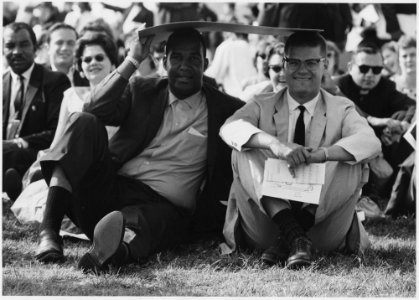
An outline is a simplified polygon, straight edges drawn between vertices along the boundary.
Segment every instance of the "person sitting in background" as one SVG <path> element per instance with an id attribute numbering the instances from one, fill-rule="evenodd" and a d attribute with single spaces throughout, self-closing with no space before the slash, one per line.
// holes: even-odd
<path id="1" fill-rule="evenodd" d="M 257 95 L 263 93 L 277 92 L 281 89 L 286 85 L 284 77 L 283 65 L 284 51 L 284 44 L 279 42 L 270 47 L 267 58 L 267 70 L 269 77 L 269 79 L 253 85 L 249 86 L 245 88 L 240 97 L 243 101 L 248 102 L 253 99 Z"/>
<path id="2" fill-rule="evenodd" d="M 6 26 L 3 31 L 3 52 L 10 68 L 3 75 L 3 181 L 3 188 L 12 200 L 16 199 L 22 188 L 21 181 L 23 175 L 36 159 L 38 151 L 48 148 L 51 143 L 57 126 L 59 110 L 63 96 L 64 91 L 70 87 L 70 82 L 64 73 L 52 72 L 34 62 L 37 42 L 34 32 L 30 26 L 25 23 L 16 22 Z"/>
<path id="3" fill-rule="evenodd" d="M 206 75 L 215 79 L 222 87 L 226 93 L 235 97 L 239 97 L 243 89 L 244 81 L 257 75 L 257 72 L 253 64 L 253 61 L 249 45 L 246 34 L 236 33 L 226 33 L 226 39 L 217 48 L 214 55 L 213 61 L 205 72 Z"/>
<path id="4" fill-rule="evenodd" d="M 268 67 L 268 55 L 271 48 L 271 44 L 267 39 L 262 39 L 256 43 L 256 52 L 254 58 L 254 65 L 257 71 L 257 75 L 253 77 L 246 80 L 243 84 L 243 90 L 250 86 L 264 81 L 269 80 Z"/>
<path id="5" fill-rule="evenodd" d="M 383 67 L 382 76 L 386 78 L 389 78 L 393 76 L 398 73 L 399 67 L 397 44 L 395 41 L 391 41 L 386 43 L 381 47 L 381 51 L 383 58 Z"/>
<path id="6" fill-rule="evenodd" d="M 322 87 L 329 92 L 334 95 L 338 95 L 343 96 L 340 90 L 336 84 L 333 80 L 336 76 L 342 75 L 344 72 L 339 69 L 339 56 L 340 52 L 338 48 L 334 42 L 326 40 L 327 53 L 326 57 L 328 61 L 328 68 L 324 75 L 322 79 Z"/>
<path id="7" fill-rule="evenodd" d="M 394 81 L 396 85 L 397 90 L 408 95 L 408 96 L 416 101 L 416 75 L 417 71 L 416 64 L 416 39 L 412 37 L 402 36 L 398 42 L 398 51 L 399 73 L 393 75 L 390 79 Z"/>
<path id="8" fill-rule="evenodd" d="M 363 189 L 363 195 L 371 197 L 374 200 L 378 200 L 377 197 L 388 197 L 394 176 L 391 177 L 392 171 L 410 154 L 396 143 L 390 145 L 389 140 L 393 140 L 400 136 L 402 128 L 408 124 L 413 116 L 415 106 L 415 102 L 406 95 L 397 91 L 396 86 L 394 82 L 382 76 L 383 64 L 383 57 L 378 47 L 374 43 L 367 42 L 365 43 L 360 43 L 353 55 L 348 67 L 350 73 L 336 78 L 336 82 L 343 94 L 355 103 L 360 114 L 366 118 L 369 124 L 373 127 L 376 134 L 382 140 L 383 154 L 383 159 L 379 158 L 370 163 L 371 171 L 369 182 Z"/>
<path id="9" fill-rule="evenodd" d="M 54 71 L 61 72 L 66 74 L 73 86 L 88 86 L 88 81 L 84 78 L 80 76 L 79 72 L 77 72 L 73 66 L 74 62 L 74 51 L 76 42 L 78 35 L 75 29 L 71 26 L 64 23 L 55 23 L 49 28 L 47 38 L 47 45 L 49 58 L 49 62 L 48 66 Z"/>
<path id="10" fill-rule="evenodd" d="M 220 130 L 220 136 L 232 149 L 233 182 L 228 203 L 224 232 L 224 236 L 231 251 L 241 245 L 264 250 L 261 260 L 269 265 L 286 262 L 287 268 L 297 268 L 311 265 L 313 261 L 313 248 L 325 251 L 346 250 L 353 253 L 359 253 L 366 249 L 369 243 L 366 233 L 356 216 L 355 207 L 367 170 L 363 162 L 380 153 L 380 143 L 364 118 L 357 113 L 353 102 L 348 99 L 332 95 L 321 88 L 321 80 L 327 69 L 326 42 L 318 32 L 295 32 L 285 42 L 284 71 L 287 87 L 274 94 L 261 95 L 229 117 Z M 325 163 L 325 179 L 318 205 L 262 195 L 262 184 L 264 176 L 264 164 L 267 158 L 277 158 L 287 161 L 289 173 L 293 174 L 299 165 L 314 163 Z"/>
<path id="11" fill-rule="evenodd" d="M 328 74 L 332 77 L 336 76 L 341 75 L 344 73 L 339 67 L 340 57 L 340 51 L 334 42 L 327 40 L 326 42 L 327 48 L 327 52 L 326 56 L 329 62 L 328 65 Z"/>

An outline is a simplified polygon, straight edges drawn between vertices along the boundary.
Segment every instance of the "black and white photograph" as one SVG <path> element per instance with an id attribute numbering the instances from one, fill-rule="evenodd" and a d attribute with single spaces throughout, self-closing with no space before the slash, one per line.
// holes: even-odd
<path id="1" fill-rule="evenodd" d="M 1 0 L 2 22 L 3 129 L 2 134 L 2 297 L 20 296 L 134 297 L 311 298 L 416 298 L 416 260 L 416 167 L 417 1 L 390 2 L 250 1 L 222 2 L 102 0 L 76 1 Z"/>

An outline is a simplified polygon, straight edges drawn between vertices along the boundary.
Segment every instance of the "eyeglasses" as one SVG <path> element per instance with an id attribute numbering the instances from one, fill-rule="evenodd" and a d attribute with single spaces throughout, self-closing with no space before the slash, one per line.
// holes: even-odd
<path id="1" fill-rule="evenodd" d="M 363 65 L 359 65 L 358 67 L 360 72 L 364 74 L 368 73 L 370 69 L 372 70 L 373 74 L 377 75 L 380 74 L 383 68 L 382 66 L 373 66 Z"/>
<path id="2" fill-rule="evenodd" d="M 93 59 L 93 58 L 98 62 L 102 62 L 105 58 L 106 57 L 102 54 L 99 54 L 92 57 L 93 56 L 86 56 L 81 58 L 81 60 L 85 63 L 89 64 Z"/>
<path id="3" fill-rule="evenodd" d="M 318 58 L 308 59 L 303 61 L 299 59 L 296 59 L 284 57 L 283 60 L 285 65 L 286 62 L 289 70 L 294 71 L 298 70 L 301 66 L 303 62 L 305 66 L 308 70 L 312 71 L 316 71 L 321 63 L 320 62 L 325 60 L 327 58 Z"/>
<path id="4" fill-rule="evenodd" d="M 269 69 L 273 70 L 275 73 L 278 73 L 284 68 L 280 65 L 269 65 L 269 67 L 268 65 Z"/>

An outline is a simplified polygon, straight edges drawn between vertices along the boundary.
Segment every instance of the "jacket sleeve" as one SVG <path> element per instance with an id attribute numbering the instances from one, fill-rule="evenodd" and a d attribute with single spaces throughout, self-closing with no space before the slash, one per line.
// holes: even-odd
<path id="1" fill-rule="evenodd" d="M 106 125 L 111 126 L 120 126 L 125 117 L 128 113 L 131 106 L 132 93 L 130 89 L 131 87 L 128 80 L 124 78 L 115 70 L 104 79 L 92 90 L 90 100 L 86 102 L 83 108 L 83 112 L 88 112 L 94 115 Z"/>
<path id="2" fill-rule="evenodd" d="M 56 78 L 50 79 L 45 79 L 45 83 L 42 87 L 41 95 L 48 104 L 47 107 L 46 116 L 45 127 L 42 131 L 24 136 L 21 138 L 28 142 L 30 148 L 41 150 L 49 147 L 53 139 L 58 122 L 60 108 L 63 97 L 64 91 L 70 88 L 71 84 L 69 80 L 65 74 L 58 74 Z"/>

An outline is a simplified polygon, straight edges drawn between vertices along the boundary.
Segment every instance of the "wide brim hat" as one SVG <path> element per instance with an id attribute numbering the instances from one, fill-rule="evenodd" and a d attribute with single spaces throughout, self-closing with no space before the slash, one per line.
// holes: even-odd
<path id="1" fill-rule="evenodd" d="M 149 36 L 153 36 L 151 46 L 167 40 L 168 37 L 175 31 L 187 28 L 193 28 L 202 33 L 205 32 L 227 32 L 262 35 L 268 35 L 286 37 L 297 31 L 309 31 L 320 32 L 324 30 L 318 29 L 294 28 L 268 27 L 266 26 L 259 26 L 240 24 L 216 22 L 196 21 L 187 21 L 185 22 L 177 22 L 165 24 L 138 30 L 138 35 L 140 39 L 145 38 Z"/>

